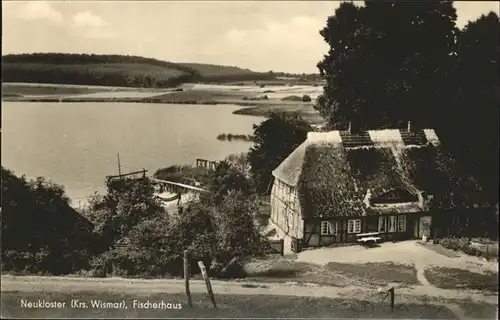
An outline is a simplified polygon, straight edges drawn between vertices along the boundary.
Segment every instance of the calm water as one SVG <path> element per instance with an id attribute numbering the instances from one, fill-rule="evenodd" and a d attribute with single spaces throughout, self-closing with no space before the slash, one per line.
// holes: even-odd
<path id="1" fill-rule="evenodd" d="M 217 141 L 216 136 L 220 133 L 252 134 L 252 124 L 262 122 L 264 118 L 231 114 L 237 107 L 225 105 L 220 106 L 99 103 L 36 103 L 2 102 L 2 142 L 1 147 L 2 165 L 12 170 L 18 175 L 25 174 L 29 177 L 44 176 L 55 182 L 65 186 L 68 194 L 73 200 L 73 205 L 77 205 L 95 191 L 103 192 L 105 175 L 117 174 L 117 152 L 120 153 L 122 172 L 136 171 L 146 167 L 152 175 L 156 169 L 175 164 L 194 164 L 196 158 L 219 160 L 231 153 L 247 151 L 251 144 L 247 142 L 231 142 Z"/>

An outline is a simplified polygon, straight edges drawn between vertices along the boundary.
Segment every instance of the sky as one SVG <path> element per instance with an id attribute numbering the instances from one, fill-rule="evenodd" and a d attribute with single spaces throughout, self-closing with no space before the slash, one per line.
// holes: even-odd
<path id="1" fill-rule="evenodd" d="M 327 19 L 341 3 L 336 1 L 103 1 L 96 0 L 90 1 L 63 0 L 59 1 L 27 1 L 11 0 L 2 2 L 2 55 L 12 53 L 52 52 L 137 55 L 175 62 L 193 62 L 235 66 L 258 71 L 274 71 L 300 73 L 318 73 L 316 66 L 328 49 L 319 32 L 326 24 Z M 458 17 L 457 22 L 459 27 L 491 11 L 499 12 L 499 1 L 484 2 L 454 2 Z"/>

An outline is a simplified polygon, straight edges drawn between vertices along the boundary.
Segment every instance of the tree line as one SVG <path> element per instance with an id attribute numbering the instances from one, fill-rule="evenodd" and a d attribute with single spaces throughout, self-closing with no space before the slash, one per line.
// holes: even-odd
<path id="1" fill-rule="evenodd" d="M 326 81 L 323 94 L 317 101 L 316 108 L 327 122 L 330 128 L 345 129 L 349 121 L 357 128 L 375 128 L 398 127 L 411 120 L 415 127 L 428 127 L 435 128 L 444 146 L 449 148 L 461 165 L 478 176 L 489 191 L 492 200 L 498 201 L 498 106 L 500 95 L 499 49 L 500 27 L 498 14 L 492 12 L 482 16 L 460 29 L 456 24 L 457 15 L 452 1 L 383 2 L 365 1 L 364 7 L 350 3 L 342 3 L 332 16 L 328 17 L 327 24 L 319 33 L 330 47 L 323 60 L 318 63 L 319 70 Z"/>
<path id="2" fill-rule="evenodd" d="M 269 79 L 269 74 L 245 71 L 228 73 L 224 72 L 218 74 L 217 70 L 225 67 L 213 66 L 214 74 L 206 73 L 201 74 L 196 68 L 177 63 L 173 63 L 154 59 L 135 56 L 114 55 L 78 54 L 54 53 L 33 53 L 29 54 L 14 54 L 2 56 L 2 82 L 11 82 L 44 83 L 82 85 L 94 85 L 157 88 L 162 88 L 176 86 L 186 82 L 229 81 L 262 80 Z"/>

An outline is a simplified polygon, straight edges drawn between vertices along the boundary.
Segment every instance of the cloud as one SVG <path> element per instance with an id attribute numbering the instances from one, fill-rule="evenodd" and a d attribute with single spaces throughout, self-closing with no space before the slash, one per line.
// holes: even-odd
<path id="1" fill-rule="evenodd" d="M 243 29 L 232 29 L 226 32 L 224 38 L 229 42 L 235 45 L 246 46 L 253 46 L 261 44 L 278 45 L 283 45 L 283 44 L 300 47 L 306 44 L 321 42 L 321 38 L 319 38 L 319 31 L 323 26 L 325 22 L 321 19 L 317 19 L 307 16 L 297 16 L 285 22 L 270 21 L 264 22 L 259 28 Z"/>
<path id="2" fill-rule="evenodd" d="M 83 11 L 74 15 L 72 19 L 75 26 L 78 27 L 102 27 L 108 24 L 103 20 L 103 18 L 90 12 L 91 11 Z"/>
<path id="3" fill-rule="evenodd" d="M 88 39 L 110 39 L 117 38 L 118 34 L 112 30 L 108 29 L 97 29 L 89 28 L 91 29 L 87 29 L 82 33 L 81 34 L 82 36 Z"/>
<path id="4" fill-rule="evenodd" d="M 326 18 L 301 14 L 297 14 L 286 19 L 264 19 L 250 28 L 232 28 L 223 34 L 219 39 L 204 47 L 206 55 L 211 55 L 213 59 L 218 59 L 217 64 L 228 64 L 244 66 L 254 70 L 263 71 L 271 69 L 277 71 L 297 71 L 305 72 L 316 71 L 315 66 L 322 56 L 328 49 L 319 32 L 326 22 Z"/>
<path id="5" fill-rule="evenodd" d="M 112 39 L 118 37 L 118 35 L 115 31 L 111 29 L 107 21 L 100 16 L 95 14 L 90 11 L 86 10 L 87 11 L 82 11 L 76 14 L 72 17 L 72 23 L 76 33 L 81 36 L 88 39 Z"/>
<path id="6" fill-rule="evenodd" d="M 26 20 L 45 20 L 55 24 L 59 24 L 63 22 L 63 17 L 62 13 L 53 8 L 49 2 L 45 1 L 34 1 L 24 4 L 20 9 L 19 14 L 19 18 Z"/>

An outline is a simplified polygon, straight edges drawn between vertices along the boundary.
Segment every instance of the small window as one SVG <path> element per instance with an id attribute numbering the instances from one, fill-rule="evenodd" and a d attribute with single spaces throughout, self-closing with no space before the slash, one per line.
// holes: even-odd
<path id="1" fill-rule="evenodd" d="M 322 221 L 321 224 L 321 235 L 326 235 L 330 234 L 329 222 L 327 221 Z"/>
<path id="2" fill-rule="evenodd" d="M 406 216 L 404 215 L 398 217 L 398 232 L 405 232 L 406 230 Z"/>
<path id="3" fill-rule="evenodd" d="M 378 222 L 378 232 L 387 232 L 387 217 L 383 216 L 380 216 Z"/>
<path id="4" fill-rule="evenodd" d="M 322 221 L 321 224 L 321 235 L 337 235 L 339 227 L 338 222 Z"/>
<path id="5" fill-rule="evenodd" d="M 355 219 L 357 220 L 348 220 L 348 233 L 360 233 L 361 231 L 361 220 L 359 219 Z"/>
<path id="6" fill-rule="evenodd" d="M 396 227 L 397 229 L 396 222 L 396 216 L 389 216 L 388 225 L 388 232 L 396 232 Z"/>

